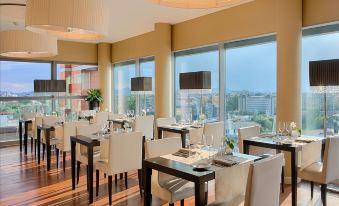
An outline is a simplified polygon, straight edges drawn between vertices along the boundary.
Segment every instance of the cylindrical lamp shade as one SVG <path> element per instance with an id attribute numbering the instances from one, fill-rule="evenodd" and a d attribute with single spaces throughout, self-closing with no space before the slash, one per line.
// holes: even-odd
<path id="1" fill-rule="evenodd" d="M 57 46 L 57 38 L 49 36 L 35 33 L 29 31 L 13 30 L 8 31 L 4 31 L 0 32 L 0 54 L 1 56 L 21 58 L 49 57 L 57 55 L 58 51 Z"/>
<path id="2" fill-rule="evenodd" d="M 98 40 L 107 36 L 108 32 L 108 22 L 109 14 L 107 0 L 27 0 L 26 5 L 26 19 L 25 17 L 26 29 L 39 33 L 44 33 L 67 39 L 94 40 Z"/>
<path id="3" fill-rule="evenodd" d="M 66 92 L 66 80 L 34 80 L 34 91 L 35 93 L 44 92 Z"/>
<path id="4" fill-rule="evenodd" d="M 252 1 L 254 0 L 148 0 L 148 1 L 165 6 L 177 8 L 196 9 L 216 8 L 217 7 L 231 7 Z"/>
<path id="5" fill-rule="evenodd" d="M 179 79 L 180 89 L 211 89 L 211 72 L 209 71 L 200 71 L 198 72 L 192 72 L 184 73 L 180 73 Z"/>
<path id="6" fill-rule="evenodd" d="M 134 78 L 131 78 L 131 91 L 152 91 L 152 78 L 150 77 L 138 77 Z"/>
<path id="7" fill-rule="evenodd" d="M 310 86 L 338 86 L 339 84 L 339 59 L 334 59 L 332 60 L 312 61 L 310 61 L 309 66 L 309 76 Z"/>

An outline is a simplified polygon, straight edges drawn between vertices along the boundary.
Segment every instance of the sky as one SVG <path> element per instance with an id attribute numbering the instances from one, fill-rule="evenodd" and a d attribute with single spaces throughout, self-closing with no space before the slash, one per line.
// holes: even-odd
<path id="1" fill-rule="evenodd" d="M 230 49 L 225 52 L 226 66 L 226 91 L 238 91 L 247 90 L 255 92 L 276 92 L 276 43 L 266 43 L 266 44 Z M 28 92 L 33 91 L 33 79 L 50 79 L 50 63 L 37 63 L 0 61 L 0 91 L 23 92 Z M 339 33 L 335 33 L 317 36 L 304 37 L 302 43 L 302 91 L 308 91 L 308 62 L 311 60 L 318 60 L 339 58 Z M 218 70 L 218 51 L 203 54 L 191 55 L 177 58 L 175 62 L 176 72 L 176 76 L 182 72 L 205 70 L 212 70 L 212 88 L 218 88 L 219 81 Z M 125 83 L 119 82 L 119 86 L 128 87 L 130 83 Z M 155 67 L 152 63 L 144 67 Z M 149 70 L 145 75 L 153 75 Z M 176 83 L 178 86 L 178 78 L 176 78 Z M 126 75 L 126 76 L 135 75 L 135 74 Z"/>

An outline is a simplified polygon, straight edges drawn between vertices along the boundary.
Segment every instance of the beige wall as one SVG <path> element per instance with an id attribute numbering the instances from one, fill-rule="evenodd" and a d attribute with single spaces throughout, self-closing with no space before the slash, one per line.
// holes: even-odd
<path id="1" fill-rule="evenodd" d="M 339 21 L 339 1 L 337 0 L 303 0 L 303 25 L 304 27 L 309 26 L 320 24 L 328 23 L 332 22 Z"/>
<path id="2" fill-rule="evenodd" d="M 102 96 L 104 100 L 102 104 L 100 106 L 102 110 L 111 110 L 111 59 L 111 44 L 107 43 L 99 43 L 98 46 L 98 68 L 100 79 L 100 88 Z"/>
<path id="3" fill-rule="evenodd" d="M 29 60 L 33 60 L 52 61 L 67 62 L 86 63 L 93 63 L 97 64 L 98 62 L 98 51 L 97 44 L 89 43 L 72 42 L 68 41 L 60 41 L 59 39 L 58 44 L 58 55 L 53 57 L 47 58 L 43 58 L 27 59 Z"/>

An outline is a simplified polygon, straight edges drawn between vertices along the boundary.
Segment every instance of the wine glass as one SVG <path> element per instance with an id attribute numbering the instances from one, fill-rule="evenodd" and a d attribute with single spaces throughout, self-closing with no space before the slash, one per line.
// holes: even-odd
<path id="1" fill-rule="evenodd" d="M 213 135 L 207 135 L 209 136 L 205 136 L 205 145 L 208 151 L 208 158 L 210 162 L 212 156 L 213 146 L 214 140 Z"/>
<path id="2" fill-rule="evenodd" d="M 134 110 L 131 110 L 131 117 L 134 118 L 134 114 L 135 116 L 134 111 Z"/>

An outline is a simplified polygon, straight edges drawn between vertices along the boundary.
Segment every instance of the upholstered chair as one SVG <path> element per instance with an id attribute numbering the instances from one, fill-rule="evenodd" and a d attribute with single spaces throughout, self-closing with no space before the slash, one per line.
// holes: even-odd
<path id="1" fill-rule="evenodd" d="M 29 112 L 27 113 L 22 114 L 22 118 L 25 120 L 30 120 L 33 122 L 29 124 L 28 125 L 28 131 L 26 131 L 29 138 L 30 136 L 31 138 L 31 152 L 33 152 L 33 146 L 35 130 L 34 127 L 35 123 L 35 119 L 36 113 Z"/>
<path id="2" fill-rule="evenodd" d="M 149 140 L 154 138 L 153 134 L 154 130 L 154 117 L 153 115 L 150 115 L 146 116 L 137 116 L 135 119 L 134 131 L 138 132 L 142 132 L 145 137 L 145 139 Z"/>
<path id="3" fill-rule="evenodd" d="M 55 116 L 46 116 L 42 118 L 42 125 L 50 125 L 55 126 L 55 130 L 50 132 L 50 146 L 55 145 L 60 142 L 60 141 L 63 137 L 62 138 L 63 133 L 62 131 L 62 127 L 56 125 L 59 120 L 59 118 Z M 44 160 L 44 156 L 46 145 L 45 131 L 41 131 L 41 141 L 43 145 L 43 158 Z M 50 149 L 52 148 L 48 148 L 46 149 Z"/>
<path id="4" fill-rule="evenodd" d="M 102 125 L 109 123 L 107 121 L 109 118 L 109 112 L 99 112 L 97 113 L 96 113 L 94 122 L 97 124 Z"/>
<path id="5" fill-rule="evenodd" d="M 176 119 L 173 117 L 169 117 L 171 118 L 157 118 L 156 123 L 157 127 L 167 126 L 173 124 L 174 124 L 176 123 Z M 162 136 L 163 138 L 176 137 L 180 137 L 180 134 L 164 131 L 163 130 Z"/>
<path id="6" fill-rule="evenodd" d="M 115 133 L 111 134 L 110 138 L 102 141 L 100 152 L 101 150 L 100 160 L 96 162 L 97 169 L 96 170 L 96 194 L 98 197 L 99 185 L 99 171 L 100 171 L 108 175 L 109 204 L 112 205 L 112 176 L 121 173 L 125 173 L 125 174 L 129 171 L 141 170 L 142 166 L 142 147 L 143 139 L 142 132 L 130 132 L 128 133 Z M 139 188 L 141 192 L 141 174 L 142 173 L 138 172 L 139 184 Z M 127 182 L 127 179 L 124 180 Z M 127 183 L 126 188 L 127 190 Z"/>
<path id="7" fill-rule="evenodd" d="M 111 120 L 119 119 L 123 119 L 126 118 L 126 114 L 114 114 L 111 112 L 110 111 L 108 119 Z M 113 123 L 113 127 L 116 128 L 121 128 L 121 124 L 119 124 Z"/>
<path id="8" fill-rule="evenodd" d="M 194 196 L 194 185 L 193 183 L 177 177 L 169 175 L 154 170 L 152 171 L 151 188 L 151 194 L 165 201 L 169 202 L 169 206 L 174 205 L 175 202 L 180 200 L 182 206 L 184 203 L 184 199 L 189 197 Z M 145 141 L 145 155 L 146 159 L 174 153 L 179 150 L 182 146 L 181 138 L 172 138 L 167 138 L 151 141 Z"/>
<path id="9" fill-rule="evenodd" d="M 189 130 L 189 136 L 190 136 L 189 140 L 189 144 L 196 144 L 201 141 L 204 130 L 204 128 L 193 128 Z"/>
<path id="10" fill-rule="evenodd" d="M 313 188 L 314 183 L 321 184 L 321 198 L 324 206 L 326 205 L 327 184 L 336 180 L 339 179 L 339 141 L 339 136 L 334 137 L 328 137 L 326 140 L 324 155 L 322 163 L 321 161 L 315 162 L 306 167 L 299 172 L 299 177 L 303 179 L 311 182 L 311 198 L 313 198 Z"/>
<path id="11" fill-rule="evenodd" d="M 213 146 L 220 146 L 221 143 L 224 138 L 225 134 L 225 129 L 224 122 L 222 121 L 219 122 L 207 123 L 204 125 L 204 132 L 203 134 L 205 135 L 207 143 L 208 142 L 212 142 Z M 213 141 L 209 139 L 207 139 L 212 137 L 213 135 Z"/>

